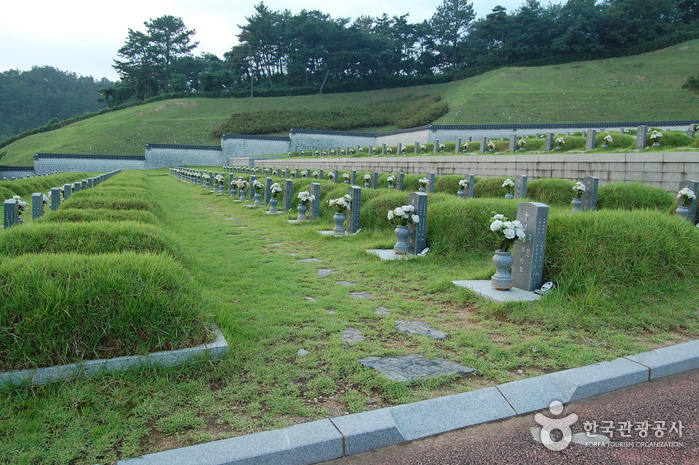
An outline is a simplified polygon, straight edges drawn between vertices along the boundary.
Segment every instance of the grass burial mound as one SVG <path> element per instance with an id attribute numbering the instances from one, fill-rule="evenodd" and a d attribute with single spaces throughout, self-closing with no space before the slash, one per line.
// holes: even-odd
<path id="1" fill-rule="evenodd" d="M 74 193 L 57 212 L 47 213 L 43 221 L 14 227 L 0 233 L 0 342 L 0 371 L 51 366 L 98 358 L 107 358 L 189 347 L 211 341 L 208 309 L 184 262 L 186 257 L 176 238 L 155 225 L 131 221 L 114 221 L 114 212 L 145 212 L 154 216 L 160 209 L 148 191 L 142 187 L 143 173 L 121 173 L 118 182 L 107 181 L 93 189 Z M 90 222 L 78 212 L 89 212 Z M 80 222 L 69 222 L 72 216 L 80 218 Z"/>

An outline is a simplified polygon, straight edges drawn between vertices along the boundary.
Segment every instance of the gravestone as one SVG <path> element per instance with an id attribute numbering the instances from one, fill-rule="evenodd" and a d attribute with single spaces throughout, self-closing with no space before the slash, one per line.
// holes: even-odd
<path id="1" fill-rule="evenodd" d="M 527 188 L 527 175 L 517 175 L 515 183 L 515 193 L 514 198 L 526 198 Z"/>
<path id="2" fill-rule="evenodd" d="M 545 145 L 544 150 L 547 151 L 553 151 L 554 135 L 553 133 L 546 133 L 545 138 Z"/>
<path id="3" fill-rule="evenodd" d="M 371 182 L 373 190 L 378 188 L 378 180 L 379 174 L 377 171 L 373 171 L 371 177 Z"/>
<path id="4" fill-rule="evenodd" d="M 382 144 L 382 155 L 386 155 L 386 144 L 384 144 L 386 143 Z"/>
<path id="5" fill-rule="evenodd" d="M 475 175 L 470 173 L 467 177 L 469 183 L 466 197 L 468 198 L 472 198 L 474 197 L 474 193 Z"/>
<path id="6" fill-rule="evenodd" d="M 699 124 L 696 128 L 694 124 L 691 124 L 686 132 L 687 135 L 692 138 L 695 138 L 696 134 L 696 130 L 699 129 Z"/>
<path id="7" fill-rule="evenodd" d="M 509 151 L 512 152 L 516 152 L 517 148 L 517 138 L 516 134 L 511 134 L 509 140 Z"/>
<path id="8" fill-rule="evenodd" d="M 272 178 L 271 177 L 267 177 L 265 181 L 264 201 L 266 205 L 270 203 L 271 193 Z"/>
<path id="9" fill-rule="evenodd" d="M 458 137 L 455 149 L 455 153 L 458 154 L 462 153 L 461 152 L 462 140 L 463 139 L 459 138 Z"/>
<path id="10" fill-rule="evenodd" d="M 640 126 L 637 128 L 636 145 L 636 150 L 640 150 L 644 149 L 647 143 L 647 126 Z"/>
<path id="11" fill-rule="evenodd" d="M 435 173 L 431 171 L 428 175 L 428 192 L 430 193 L 434 193 L 435 191 Z"/>
<path id="12" fill-rule="evenodd" d="M 318 170 L 319 174 L 319 179 L 324 179 L 324 170 L 322 169 L 320 169 Z"/>
<path id="13" fill-rule="evenodd" d="M 50 193 L 51 195 L 51 203 L 50 207 L 52 211 L 56 211 L 59 207 L 60 206 L 61 198 L 60 188 L 56 187 L 52 188 Z"/>
<path id="14" fill-rule="evenodd" d="M 65 183 L 64 188 L 63 200 L 67 200 L 70 196 L 72 192 L 72 185 L 70 184 L 66 184 Z"/>
<path id="15" fill-rule="evenodd" d="M 284 211 L 289 211 L 292 209 L 292 205 L 293 195 L 292 196 L 293 188 L 293 184 L 291 179 L 286 179 L 284 188 L 283 192 L 284 198 Z"/>
<path id="16" fill-rule="evenodd" d="M 307 169 L 306 172 L 306 177 L 309 178 L 311 177 L 311 169 Z"/>
<path id="17" fill-rule="evenodd" d="M 440 140 L 438 139 L 436 139 L 434 143 L 433 149 L 433 153 L 438 153 L 439 149 Z"/>
<path id="18" fill-rule="evenodd" d="M 80 182 L 77 181 L 73 183 L 73 189 L 76 193 L 77 192 L 81 190 L 81 182 Z"/>
<path id="19" fill-rule="evenodd" d="M 586 150 L 593 150 L 595 147 L 596 143 L 595 139 L 596 135 L 596 130 L 590 129 L 587 130 L 586 146 Z"/>
<path id="20" fill-rule="evenodd" d="M 487 137 L 482 137 L 480 147 L 481 154 L 487 152 L 488 148 L 487 149 L 488 139 Z"/>
<path id="21" fill-rule="evenodd" d="M 415 214 L 419 215 L 419 220 L 418 224 L 409 224 L 410 235 L 408 237 L 407 241 L 410 249 L 410 253 L 415 254 L 422 252 L 426 247 L 427 215 L 428 196 L 426 193 L 418 192 L 409 193 L 409 204 L 415 207 Z"/>
<path id="22" fill-rule="evenodd" d="M 513 254 L 514 261 L 511 274 L 512 274 L 514 287 L 528 291 L 533 291 L 541 286 L 543 271 L 546 237 L 547 224 L 549 207 L 543 203 L 529 202 L 523 202 L 518 205 L 517 218 L 522 224 L 526 234 L 525 241 L 516 241 Z"/>
<path id="23" fill-rule="evenodd" d="M 32 193 L 32 216 L 33 220 L 40 218 L 44 215 L 44 206 L 43 199 L 44 195 L 41 193 Z"/>
<path id="24" fill-rule="evenodd" d="M 13 226 L 17 223 L 19 218 L 18 211 L 18 201 L 14 199 L 5 199 L 4 202 L 4 228 L 6 229 Z"/>
<path id="25" fill-rule="evenodd" d="M 311 189 L 310 193 L 314 196 L 315 200 L 311 202 L 310 209 L 310 213 L 311 219 L 316 219 L 320 217 L 320 210 L 321 194 L 320 183 L 311 183 Z"/>
<path id="26" fill-rule="evenodd" d="M 88 178 L 87 183 L 87 187 L 89 188 L 93 188 L 95 186 L 94 179 L 95 178 Z"/>
<path id="27" fill-rule="evenodd" d="M 351 199 L 351 207 L 348 213 L 346 222 L 347 224 L 346 232 L 349 234 L 355 234 L 360 228 L 361 193 L 361 187 L 352 185 L 347 189 Z"/>
<path id="28" fill-rule="evenodd" d="M 340 183 L 341 181 L 340 182 L 339 170 L 335 169 L 337 170 L 334 170 L 334 182 L 336 183 Z"/>
<path id="29" fill-rule="evenodd" d="M 297 167 L 293 172 L 293 177 L 297 179 L 300 177 L 300 171 Z"/>
<path id="30" fill-rule="evenodd" d="M 397 190 L 402 191 L 404 190 L 404 174 L 403 172 L 399 172 L 397 178 L 397 182 L 396 186 Z"/>
<path id="31" fill-rule="evenodd" d="M 357 174 L 356 170 L 352 170 L 351 173 L 350 184 L 354 185 L 355 183 L 356 185 L 356 174 Z"/>
<path id="32" fill-rule="evenodd" d="M 402 143 L 398 143 L 397 146 L 397 153 L 398 155 L 402 155 L 403 153 L 403 148 Z"/>
<path id="33" fill-rule="evenodd" d="M 582 197 L 581 210 L 585 211 L 588 210 L 595 210 L 597 203 L 597 196 L 599 184 L 599 178 L 590 176 L 584 178 L 583 183 L 586 188 L 586 190 Z"/>
<path id="34" fill-rule="evenodd" d="M 420 145 L 419 142 L 415 142 L 414 147 L 414 153 L 416 154 L 420 153 L 419 152 Z"/>
<path id="35" fill-rule="evenodd" d="M 687 188 L 694 192 L 695 196 L 688 208 L 689 212 L 688 215 L 687 220 L 693 223 L 696 221 L 697 205 L 697 199 L 696 197 L 699 192 L 699 181 L 688 180 L 684 180 L 679 183 L 679 190 L 680 190 L 686 187 Z M 680 198 L 678 200 L 677 206 L 681 205 Z"/>

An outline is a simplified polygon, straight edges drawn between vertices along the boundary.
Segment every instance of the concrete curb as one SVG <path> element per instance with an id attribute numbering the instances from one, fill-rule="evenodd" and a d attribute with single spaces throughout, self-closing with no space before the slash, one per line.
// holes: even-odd
<path id="1" fill-rule="evenodd" d="M 571 402 L 699 368 L 699 340 L 595 364 L 464 393 L 293 426 L 286 428 L 146 455 L 141 457 L 117 462 L 123 465 L 309 465 L 431 436 L 487 422 L 504 419 L 548 408 L 551 401 Z"/>
<path id="2" fill-rule="evenodd" d="M 110 359 L 91 360 L 72 364 L 49 367 L 5 372 L 0 372 L 0 386 L 7 384 L 16 385 L 25 383 L 34 384 L 45 384 L 74 377 L 87 378 L 103 372 L 122 372 L 134 366 L 145 365 L 174 366 L 188 361 L 207 356 L 214 359 L 222 357 L 228 352 L 228 343 L 219 329 L 215 327 L 214 332 L 217 337 L 214 342 L 190 348 L 186 348 L 177 350 L 156 352 L 140 356 L 127 356 Z"/>

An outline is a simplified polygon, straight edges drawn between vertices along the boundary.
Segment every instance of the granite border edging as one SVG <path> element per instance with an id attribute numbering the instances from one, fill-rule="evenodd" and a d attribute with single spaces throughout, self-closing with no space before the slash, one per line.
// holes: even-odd
<path id="1" fill-rule="evenodd" d="M 292 426 L 286 428 L 258 433 L 160 452 L 117 462 L 124 465 L 309 465 L 440 434 L 487 422 L 505 419 L 548 408 L 551 401 L 556 400 L 567 403 L 699 368 L 699 339 L 635 355 L 468 392 Z"/>
<path id="2" fill-rule="evenodd" d="M 7 384 L 16 385 L 26 383 L 38 385 L 68 379 L 72 377 L 88 378 L 102 372 L 122 372 L 134 366 L 145 365 L 173 366 L 206 356 L 216 359 L 225 355 L 228 351 L 228 343 L 219 328 L 215 327 L 213 331 L 217 339 L 213 342 L 189 348 L 156 352 L 145 355 L 126 356 L 109 359 L 90 360 L 66 365 L 4 372 L 0 372 L 0 386 Z"/>

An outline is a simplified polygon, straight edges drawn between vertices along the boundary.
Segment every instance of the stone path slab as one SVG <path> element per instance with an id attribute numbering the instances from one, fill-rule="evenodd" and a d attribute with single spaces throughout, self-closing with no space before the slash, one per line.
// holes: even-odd
<path id="1" fill-rule="evenodd" d="M 378 315 L 384 316 L 390 314 L 390 310 L 387 308 L 383 306 L 381 306 L 374 311 L 375 314 Z"/>
<path id="2" fill-rule="evenodd" d="M 447 338 L 448 334 L 432 327 L 427 323 L 420 321 L 396 321 L 395 328 L 403 333 L 419 335 L 423 335 L 438 340 L 443 340 Z"/>
<path id="3" fill-rule="evenodd" d="M 372 357 L 366 357 L 359 360 L 362 365 L 375 369 L 393 381 L 405 382 L 438 375 L 459 374 L 468 374 L 474 372 L 475 369 L 453 362 L 442 359 L 437 359 L 431 360 L 416 354 L 404 356 Z"/>
<path id="4" fill-rule="evenodd" d="M 331 274 L 335 273 L 335 271 L 330 269 L 326 269 L 320 268 L 322 269 L 318 269 L 317 274 L 321 277 L 326 277 L 330 275 Z"/>
<path id="5" fill-rule="evenodd" d="M 369 292 L 363 291 L 359 291 L 361 292 L 351 292 L 350 291 L 349 296 L 357 299 L 369 299 L 373 298 L 373 294 Z"/>
<path id="6" fill-rule="evenodd" d="M 358 329 L 349 327 L 342 331 L 342 338 L 344 342 L 350 345 L 353 345 L 360 342 L 364 341 L 364 337 Z"/>

